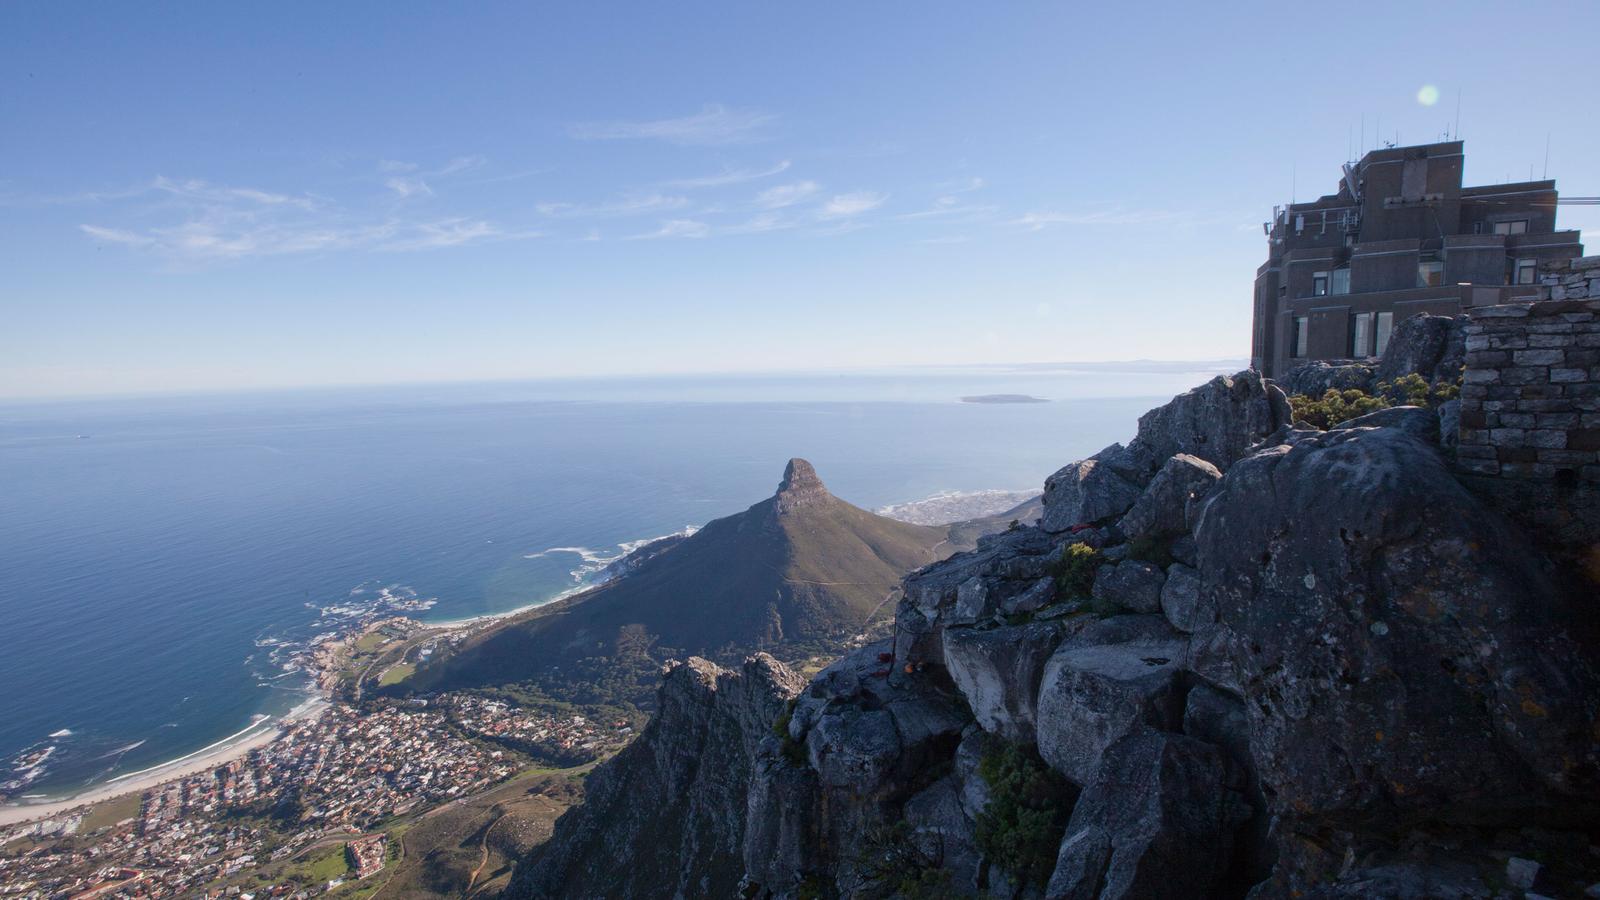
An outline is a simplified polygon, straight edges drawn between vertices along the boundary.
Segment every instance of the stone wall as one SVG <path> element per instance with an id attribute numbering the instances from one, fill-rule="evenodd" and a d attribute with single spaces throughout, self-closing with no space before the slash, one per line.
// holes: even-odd
<path id="1" fill-rule="evenodd" d="M 1588 299 L 1518 303 L 1472 309 L 1465 331 L 1465 368 L 1462 385 L 1457 466 L 1463 482 L 1526 526 L 1559 555 L 1574 557 L 1592 580 L 1600 583 L 1600 291 Z"/>
<path id="2" fill-rule="evenodd" d="M 1542 261 L 1539 265 L 1539 300 L 1562 300 L 1600 298 L 1600 254 L 1578 258 Z"/>
<path id="3" fill-rule="evenodd" d="M 1508 304 L 1471 310 L 1465 333 L 1466 365 L 1461 396 L 1460 466 L 1471 473 L 1508 477 L 1600 481 L 1600 299 Z"/>

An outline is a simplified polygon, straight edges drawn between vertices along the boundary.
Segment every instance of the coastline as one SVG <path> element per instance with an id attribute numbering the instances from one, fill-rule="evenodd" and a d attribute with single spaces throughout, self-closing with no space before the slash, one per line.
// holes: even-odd
<path id="1" fill-rule="evenodd" d="M 311 681 L 320 693 L 279 717 L 265 717 L 232 735 L 180 757 L 87 787 L 67 796 L 0 802 L 0 829 L 55 817 L 133 793 L 140 793 L 239 759 L 276 741 L 287 724 L 320 714 L 335 704 L 330 684 L 323 679 L 329 671 L 321 666 L 311 665 Z M 444 621 L 426 621 L 410 616 L 400 616 L 421 629 L 440 632 L 471 631 L 571 597 L 597 587 L 597 583 L 582 583 L 569 588 L 552 597 L 507 610 Z M 359 626 L 307 648 L 304 652 L 315 663 L 320 653 L 341 648 L 387 619 L 366 620 Z M 882 509 L 907 509 L 957 496 L 1022 492 L 996 491 L 944 492 Z M 632 550 L 680 533 L 666 535 L 617 545 L 623 552 L 610 562 L 626 557 Z"/>
<path id="2" fill-rule="evenodd" d="M 126 774 L 67 797 L 47 799 L 32 803 L 23 802 L 0 805 L 0 828 L 50 818 L 132 793 L 141 793 L 170 781 L 206 771 L 243 757 L 253 750 L 268 745 L 277 740 L 285 724 L 318 715 L 332 705 L 330 700 L 318 696 L 279 718 L 262 720 L 233 735 L 184 756 L 135 772 Z"/>

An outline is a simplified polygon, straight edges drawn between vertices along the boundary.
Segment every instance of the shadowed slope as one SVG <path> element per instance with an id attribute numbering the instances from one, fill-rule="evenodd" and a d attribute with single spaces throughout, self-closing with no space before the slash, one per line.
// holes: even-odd
<path id="1" fill-rule="evenodd" d="M 677 545 L 644 561 L 617 580 L 507 621 L 416 676 L 410 686 L 422 690 L 522 681 L 580 660 L 651 646 L 672 653 L 716 656 L 791 645 L 840 640 L 857 633 L 907 572 L 964 548 L 950 545 L 950 528 L 914 525 L 878 516 L 831 496 L 808 461 L 790 460 L 777 493 L 743 512 L 714 521 Z"/>

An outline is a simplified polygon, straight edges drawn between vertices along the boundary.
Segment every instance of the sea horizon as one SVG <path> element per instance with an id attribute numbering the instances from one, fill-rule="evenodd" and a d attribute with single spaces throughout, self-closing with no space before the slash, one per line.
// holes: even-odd
<path id="1" fill-rule="evenodd" d="M 287 667 L 296 647 L 377 603 L 396 603 L 415 619 L 434 624 L 503 615 L 583 590 L 604 565 L 637 544 L 737 512 L 771 495 L 790 456 L 810 458 L 833 493 L 863 508 L 900 513 L 922 501 L 984 491 L 1017 496 L 1036 491 L 1055 468 L 1132 435 L 1138 413 L 1224 370 L 1162 364 L 1141 370 L 955 371 L 725 381 L 592 383 L 557 397 L 546 382 L 439 388 L 332 389 L 288 396 L 247 393 L 0 405 L 0 489 L 15 499 L 0 514 L 0 610 L 14 625 L 13 650 L 0 665 L 0 782 L 16 776 L 16 759 L 53 747 L 40 773 L 16 796 L 35 801 L 68 798 L 191 754 L 283 716 L 310 696 L 301 671 Z M 962 395 L 1041 396 L 1047 403 L 962 403 Z"/>

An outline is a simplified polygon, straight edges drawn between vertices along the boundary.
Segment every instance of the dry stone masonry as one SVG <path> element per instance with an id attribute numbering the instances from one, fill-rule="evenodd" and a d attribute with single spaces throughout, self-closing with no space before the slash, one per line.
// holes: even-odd
<path id="1" fill-rule="evenodd" d="M 1539 267 L 1539 300 L 1563 300 L 1600 298 L 1600 254 L 1566 260 L 1553 260 L 1541 263 Z"/>
<path id="2" fill-rule="evenodd" d="M 1600 481 L 1600 298 L 1511 304 L 1474 309 L 1466 329 L 1466 367 L 1461 395 L 1459 466 L 1472 474 L 1554 481 Z M 1600 257 L 1588 257 L 1575 262 L 1600 261 Z M 1600 267 L 1589 270 L 1600 279 Z"/>

